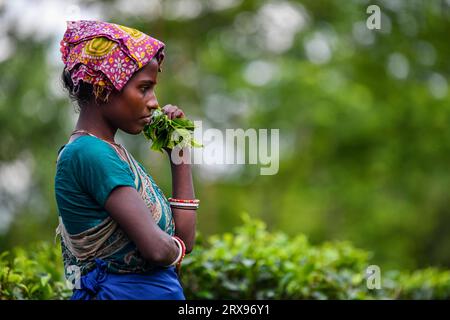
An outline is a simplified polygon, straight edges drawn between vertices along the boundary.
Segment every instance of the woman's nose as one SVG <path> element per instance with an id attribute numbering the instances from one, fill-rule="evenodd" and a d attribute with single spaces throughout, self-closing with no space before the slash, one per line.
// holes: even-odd
<path id="1" fill-rule="evenodd" d="M 146 105 L 149 109 L 149 110 L 156 109 L 159 107 L 158 101 L 155 95 L 153 95 L 153 97 L 148 101 Z"/>

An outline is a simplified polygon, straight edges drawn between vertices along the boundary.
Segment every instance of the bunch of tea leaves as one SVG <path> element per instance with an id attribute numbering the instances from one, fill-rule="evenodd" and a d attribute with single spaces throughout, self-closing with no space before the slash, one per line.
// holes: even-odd
<path id="1" fill-rule="evenodd" d="M 153 150 L 162 152 L 163 148 L 173 149 L 176 146 L 180 145 L 180 147 L 201 147 L 202 145 L 198 143 L 192 138 L 191 134 L 194 131 L 195 127 L 192 121 L 186 118 L 181 118 L 169 119 L 167 115 L 166 116 L 160 107 L 153 112 L 150 123 L 144 127 L 143 132 L 146 138 L 152 141 L 151 149 Z"/>

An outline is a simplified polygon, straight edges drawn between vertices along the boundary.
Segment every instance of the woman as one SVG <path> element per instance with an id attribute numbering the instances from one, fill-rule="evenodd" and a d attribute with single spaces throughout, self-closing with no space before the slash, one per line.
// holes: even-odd
<path id="1" fill-rule="evenodd" d="M 59 149 L 55 180 L 55 192 L 60 222 L 56 232 L 61 236 L 62 250 L 66 274 L 81 275 L 81 279 L 75 278 L 75 287 L 72 299 L 185 299 L 177 272 L 185 253 L 192 252 L 195 236 L 196 211 L 199 201 L 195 200 L 190 166 L 186 164 L 175 165 L 171 160 L 172 182 L 172 198 L 167 199 L 141 164 L 121 145 L 114 141 L 118 129 L 130 134 L 139 134 L 150 120 L 151 113 L 158 105 L 154 90 L 164 56 L 163 43 L 137 30 L 114 24 L 97 21 L 70 21 L 61 44 L 62 59 L 64 63 L 63 82 L 71 97 L 77 101 L 80 113 L 75 129 L 66 145 Z M 176 106 L 168 105 L 162 109 L 171 119 L 184 116 L 184 112 Z"/>

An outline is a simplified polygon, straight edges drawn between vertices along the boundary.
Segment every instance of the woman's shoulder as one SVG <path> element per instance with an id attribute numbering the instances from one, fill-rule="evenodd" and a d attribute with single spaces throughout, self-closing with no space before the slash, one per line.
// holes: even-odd
<path id="1" fill-rule="evenodd" d="M 91 136 L 85 135 L 79 137 L 73 141 L 65 145 L 60 151 L 60 157 L 59 161 L 63 161 L 69 159 L 81 161 L 86 160 L 91 160 L 97 159 L 101 161 L 113 160 L 120 161 L 120 159 L 117 154 L 115 150 L 106 142 L 102 140 Z"/>

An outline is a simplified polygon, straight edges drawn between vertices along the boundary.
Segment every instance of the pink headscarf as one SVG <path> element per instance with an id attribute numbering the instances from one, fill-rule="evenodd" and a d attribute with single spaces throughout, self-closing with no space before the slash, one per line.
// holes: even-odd
<path id="1" fill-rule="evenodd" d="M 114 88 L 120 91 L 130 79 L 134 73 L 144 66 L 164 48 L 164 43 L 137 30 L 120 25 L 98 21 L 79 20 L 81 21 L 67 21 L 67 29 L 61 42 L 62 59 L 65 65 L 65 71 L 70 72 L 73 83 L 76 89 L 80 80 L 93 84 L 95 96 L 103 95 L 107 98 L 109 94 Z M 159 54 L 160 64 L 164 58 L 164 54 Z"/>

